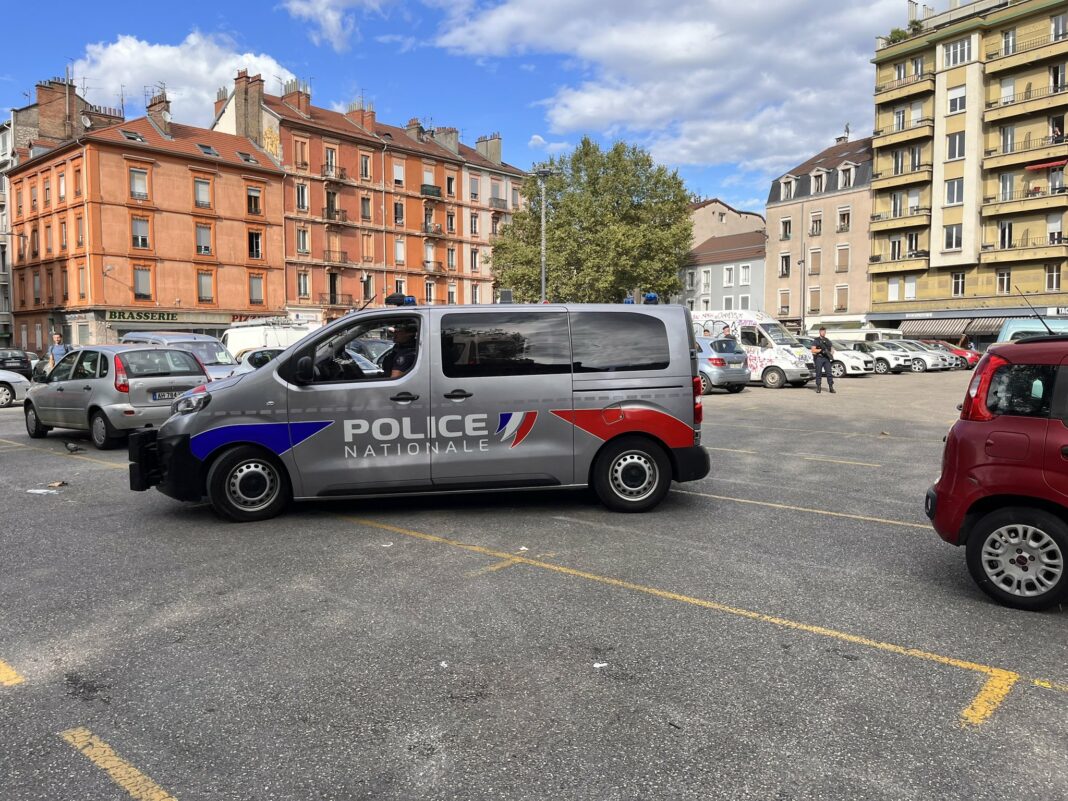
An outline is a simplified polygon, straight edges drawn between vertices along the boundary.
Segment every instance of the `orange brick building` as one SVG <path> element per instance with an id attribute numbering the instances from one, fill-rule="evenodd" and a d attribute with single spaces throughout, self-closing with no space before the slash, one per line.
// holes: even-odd
<path id="1" fill-rule="evenodd" d="M 520 187 L 525 173 L 501 160 L 500 136 L 483 137 L 474 149 L 462 144 L 455 128 L 425 129 L 414 119 L 403 129 L 378 122 L 374 110 L 356 103 L 344 114 L 311 105 L 310 87 L 295 80 L 286 85 L 283 96 L 266 95 L 262 78 L 240 71 L 232 92 L 220 90 L 213 129 L 250 138 L 275 158 L 284 168 L 286 310 L 291 317 L 323 322 L 366 304 L 379 305 L 394 291 L 416 296 L 421 304 L 493 302 L 493 279 L 489 262 L 493 237 L 521 202 Z"/>
<path id="2" fill-rule="evenodd" d="M 62 331 L 72 344 L 114 343 L 126 331 L 149 329 L 198 331 L 218 335 L 236 319 L 279 314 L 285 306 L 282 173 L 269 157 L 250 139 L 171 122 L 166 97 L 153 98 L 146 117 L 91 131 L 22 162 L 8 172 L 13 240 L 14 346 L 39 351 L 50 341 L 50 331 Z"/>

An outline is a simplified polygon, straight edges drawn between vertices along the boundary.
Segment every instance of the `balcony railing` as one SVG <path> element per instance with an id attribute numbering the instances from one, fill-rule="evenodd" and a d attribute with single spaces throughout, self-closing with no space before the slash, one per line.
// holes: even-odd
<path id="1" fill-rule="evenodd" d="M 443 264 L 441 261 L 425 260 L 423 264 L 424 269 L 429 272 L 439 272 L 443 271 Z"/>
<path id="2" fill-rule="evenodd" d="M 1062 246 L 1068 244 L 1068 237 L 1062 232 L 1048 232 L 1048 233 L 1029 237 L 1025 236 L 1010 241 L 1000 240 L 996 243 L 986 243 L 981 246 L 983 251 L 1002 251 L 1026 248 L 1034 248 L 1054 246 Z"/>
<path id="3" fill-rule="evenodd" d="M 927 214 L 931 212 L 931 207 L 926 207 L 915 206 L 895 212 L 876 213 L 871 215 L 871 221 L 876 222 L 884 220 L 899 219 L 923 214 Z"/>
<path id="4" fill-rule="evenodd" d="M 985 107 L 988 109 L 1020 103 L 1035 99 L 1039 99 L 1050 96 L 1063 93 L 1068 92 L 1068 84 L 1038 89 L 1028 89 L 1010 96 L 987 102 Z"/>
<path id="5" fill-rule="evenodd" d="M 1038 149 L 1055 145 L 1064 144 L 1066 140 L 1062 134 L 1058 136 L 1049 136 L 1036 139 L 1032 138 L 1026 138 L 1019 142 L 1013 142 L 1008 147 L 1002 146 L 985 150 L 984 156 L 989 157 L 999 155 L 1005 155 L 1023 151 Z"/>
<path id="6" fill-rule="evenodd" d="M 929 258 L 930 254 L 928 250 L 915 250 L 911 251 L 903 251 L 899 253 L 893 253 L 871 254 L 869 258 L 869 263 L 876 263 L 885 262 L 889 263 L 908 260 Z M 840 272 L 846 272 L 845 269 Z"/>
<path id="7" fill-rule="evenodd" d="M 507 199 L 495 197 L 491 197 L 489 200 L 489 204 L 490 208 L 503 211 L 507 211 L 508 209 Z"/>
<path id="8" fill-rule="evenodd" d="M 421 184 L 420 189 L 420 194 L 425 197 L 430 197 L 440 199 L 442 196 L 442 191 L 440 186 L 431 184 Z"/>
<path id="9" fill-rule="evenodd" d="M 922 172 L 931 168 L 932 164 L 925 164 L 914 165 L 907 169 L 884 171 L 876 172 L 872 174 L 872 180 L 876 180 L 884 178 L 889 178 L 902 177 Z"/>
<path id="10" fill-rule="evenodd" d="M 845 223 L 843 224 L 839 224 L 836 228 L 836 233 L 844 233 L 850 230 L 850 223 Z"/>
<path id="11" fill-rule="evenodd" d="M 934 72 L 924 72 L 895 80 L 882 84 L 876 85 L 874 90 L 876 94 L 910 85 L 921 81 L 934 78 Z"/>
<path id="12" fill-rule="evenodd" d="M 341 208 L 324 207 L 322 214 L 323 218 L 329 221 L 338 222 L 347 222 L 347 212 Z"/>
<path id="13" fill-rule="evenodd" d="M 323 256 L 323 260 L 330 263 L 343 264 L 350 264 L 347 252 L 338 250 L 325 250 Z"/>
<path id="14" fill-rule="evenodd" d="M 1068 40 L 1068 32 L 1054 34 L 1049 34 L 1024 41 L 1007 50 L 1001 49 L 986 52 L 986 57 L 988 61 L 1034 50 L 1052 43 Z"/>
<path id="15" fill-rule="evenodd" d="M 327 164 L 322 167 L 321 174 L 324 179 L 333 180 L 347 180 L 347 172 L 345 168 L 335 164 Z"/>
<path id="16" fill-rule="evenodd" d="M 319 293 L 319 303 L 322 305 L 352 307 L 353 303 L 353 295 L 345 293 Z"/>
<path id="17" fill-rule="evenodd" d="M 306 161 L 297 161 L 295 164 L 296 168 L 300 170 L 307 170 L 310 164 Z"/>
<path id="18" fill-rule="evenodd" d="M 781 233 L 779 239 L 779 241 L 789 241 L 791 238 L 791 234 L 789 233 Z"/>
<path id="19" fill-rule="evenodd" d="M 441 224 L 431 223 L 425 223 L 422 227 L 422 231 L 425 235 L 434 236 L 443 236 L 444 234 L 443 229 Z"/>
<path id="20" fill-rule="evenodd" d="M 1025 199 L 1043 197 L 1050 195 L 1059 195 L 1068 193 L 1068 187 L 1060 186 L 1048 190 L 1044 187 L 1033 187 L 1023 190 L 1011 192 L 1000 192 L 995 196 L 990 196 L 984 197 L 984 203 L 1006 202 Z"/>
<path id="21" fill-rule="evenodd" d="M 933 118 L 925 118 L 913 121 L 907 121 L 899 125 L 895 124 L 885 129 L 877 129 L 873 131 L 873 136 L 879 136 L 902 132 L 927 125 L 933 125 Z"/>

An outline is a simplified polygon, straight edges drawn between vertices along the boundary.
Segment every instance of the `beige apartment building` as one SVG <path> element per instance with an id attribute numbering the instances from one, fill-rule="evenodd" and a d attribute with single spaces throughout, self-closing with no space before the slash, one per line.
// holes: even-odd
<path id="1" fill-rule="evenodd" d="M 739 210 L 732 207 L 718 198 L 711 198 L 691 203 L 691 217 L 693 228 L 691 248 L 696 248 L 711 238 L 765 230 L 766 226 L 764 217 L 758 213 Z"/>
<path id="2" fill-rule="evenodd" d="M 866 324 L 870 298 L 867 271 L 869 251 L 868 221 L 871 207 L 870 185 L 872 173 L 871 139 L 849 141 L 848 137 L 838 137 L 835 144 L 796 167 L 772 183 L 766 209 L 768 235 L 764 309 L 793 331 L 812 331 L 824 324 L 828 329 L 857 328 Z"/>
<path id="3" fill-rule="evenodd" d="M 1068 197 L 1063 178 L 1068 152 L 1064 137 L 1065 111 L 1068 106 L 1068 5 L 1062 0 L 978 0 L 937 13 L 925 8 L 923 17 L 915 17 L 916 3 L 911 4 L 910 35 L 898 41 L 880 39 L 874 60 L 876 67 L 871 277 L 871 318 L 881 325 L 900 326 L 908 335 L 980 340 L 994 336 L 1004 318 L 1029 314 L 1016 288 L 1045 313 L 1068 306 L 1068 293 L 1062 283 L 1068 249 L 1063 233 Z"/>

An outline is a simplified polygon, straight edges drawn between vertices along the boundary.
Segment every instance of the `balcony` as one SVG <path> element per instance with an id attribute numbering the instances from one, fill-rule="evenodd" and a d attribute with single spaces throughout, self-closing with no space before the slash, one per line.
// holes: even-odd
<path id="1" fill-rule="evenodd" d="M 900 125 L 896 125 L 881 129 L 873 130 L 873 147 L 878 148 L 890 147 L 914 140 L 932 137 L 934 132 L 934 119 L 925 117 L 914 121 L 907 121 Z"/>
<path id="2" fill-rule="evenodd" d="M 907 252 L 902 255 L 895 257 L 888 254 L 872 254 L 869 258 L 868 274 L 872 275 L 911 272 L 927 269 L 929 264 L 929 251 L 917 251 Z"/>
<path id="3" fill-rule="evenodd" d="M 992 170 L 1028 163 L 1068 157 L 1068 147 L 1065 143 L 1065 137 L 1061 135 L 1036 138 L 1028 137 L 1018 142 L 1013 142 L 1007 147 L 1001 146 L 984 150 L 983 169 Z"/>
<path id="4" fill-rule="evenodd" d="M 1023 212 L 1044 212 L 1050 210 L 1068 210 L 1068 187 L 1056 187 L 1050 190 L 1043 186 L 1035 186 L 1024 190 L 1010 193 L 1001 193 L 992 197 L 983 197 L 982 216 L 993 216 Z"/>
<path id="5" fill-rule="evenodd" d="M 326 221 L 336 223 L 348 223 L 347 212 L 343 209 L 331 207 L 323 207 L 322 216 Z"/>
<path id="6" fill-rule="evenodd" d="M 440 186 L 431 184 L 421 184 L 420 189 L 420 193 L 423 197 L 436 199 L 440 200 L 442 197 L 442 191 Z"/>
<path id="7" fill-rule="evenodd" d="M 489 200 L 489 205 L 491 209 L 502 211 L 507 211 L 508 209 L 507 199 L 495 197 L 491 197 Z"/>
<path id="8" fill-rule="evenodd" d="M 353 307 L 353 297 L 351 294 L 337 293 L 319 293 L 319 304 L 327 306 Z"/>
<path id="9" fill-rule="evenodd" d="M 875 102 L 878 104 L 895 102 L 910 97 L 932 92 L 935 88 L 934 73 L 925 72 L 874 86 Z"/>
<path id="10" fill-rule="evenodd" d="M 930 224 L 931 211 L 930 207 L 911 207 L 896 214 L 892 212 L 886 213 L 879 213 L 871 215 L 870 231 L 874 233 L 918 226 L 926 226 Z"/>
<path id="11" fill-rule="evenodd" d="M 1049 98 L 1068 93 L 1068 84 L 1036 89 L 1028 89 L 1010 96 L 987 102 L 984 114 L 984 121 L 990 123 L 1014 117 L 1042 113 L 1054 106 L 1060 106 L 1064 104 L 1065 98 L 1059 98 L 1052 102 Z"/>
<path id="12" fill-rule="evenodd" d="M 422 227 L 422 232 L 425 236 L 440 237 L 445 235 L 441 224 L 431 223 L 425 223 Z"/>
<path id="13" fill-rule="evenodd" d="M 444 272 L 444 267 L 441 261 L 426 260 L 422 262 L 425 271 L 431 273 L 437 273 Z"/>
<path id="14" fill-rule="evenodd" d="M 346 265 L 350 265 L 351 264 L 346 251 L 330 250 L 325 250 L 323 256 L 323 260 L 328 263 Z"/>
<path id="15" fill-rule="evenodd" d="M 1068 257 L 1068 239 L 1060 232 L 1053 232 L 1031 237 L 1024 236 L 1013 241 L 983 244 L 979 261 L 984 264 L 996 264 L 1027 261 L 1060 260 Z"/>
<path id="16" fill-rule="evenodd" d="M 872 174 L 871 186 L 873 191 L 891 189 L 918 183 L 929 183 L 932 179 L 932 167 L 928 164 L 922 164 L 906 172 L 883 171 Z"/>
<path id="17" fill-rule="evenodd" d="M 347 173 L 344 167 L 341 167 L 335 164 L 327 164 L 322 167 L 321 173 L 321 177 L 328 181 L 343 181 L 347 180 Z"/>
<path id="18" fill-rule="evenodd" d="M 985 72 L 989 75 L 1012 70 L 1025 65 L 1034 64 L 1049 59 L 1068 56 L 1068 35 L 1064 34 L 1054 35 L 1050 33 L 1018 43 L 1011 52 L 999 50 L 987 51 L 986 56 Z"/>

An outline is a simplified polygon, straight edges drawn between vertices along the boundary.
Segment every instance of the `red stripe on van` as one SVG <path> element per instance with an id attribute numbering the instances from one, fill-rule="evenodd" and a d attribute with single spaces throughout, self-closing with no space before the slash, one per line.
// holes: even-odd
<path id="1" fill-rule="evenodd" d="M 640 407 L 610 407 L 606 409 L 552 411 L 554 415 L 569 422 L 593 436 L 606 441 L 621 434 L 630 433 L 647 433 L 661 440 L 670 448 L 682 448 L 694 446 L 694 427 L 670 415 L 657 410 Z"/>

